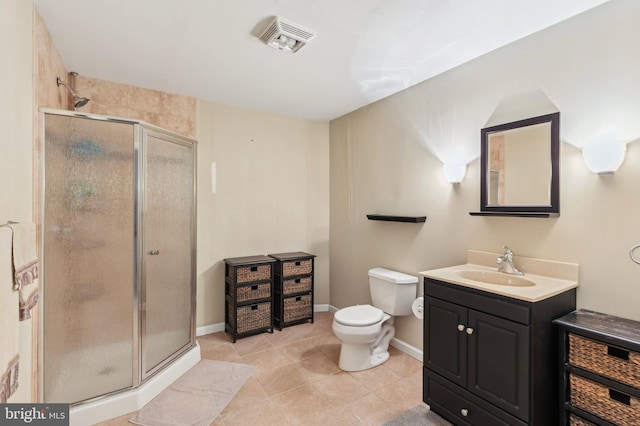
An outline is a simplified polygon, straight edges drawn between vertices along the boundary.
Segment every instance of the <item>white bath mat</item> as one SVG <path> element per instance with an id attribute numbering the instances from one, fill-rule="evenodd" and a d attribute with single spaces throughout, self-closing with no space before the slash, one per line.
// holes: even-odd
<path id="1" fill-rule="evenodd" d="M 255 366 L 220 361 L 202 360 L 183 375 L 142 408 L 135 417 L 129 420 L 132 423 L 151 426 L 175 426 L 179 425 L 202 426 L 208 426 L 232 399 L 250 376 L 254 370 Z"/>

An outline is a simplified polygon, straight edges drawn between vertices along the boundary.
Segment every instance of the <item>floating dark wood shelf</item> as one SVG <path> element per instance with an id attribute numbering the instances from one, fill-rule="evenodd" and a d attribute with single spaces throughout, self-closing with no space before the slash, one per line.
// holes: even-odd
<path id="1" fill-rule="evenodd" d="M 523 217 L 546 218 L 554 217 L 558 217 L 560 213 L 536 212 L 493 212 L 486 211 L 482 212 L 470 212 L 469 214 L 472 216 L 500 216 Z"/>
<path id="2" fill-rule="evenodd" d="M 422 223 L 426 221 L 426 216 L 400 216 L 386 215 L 372 214 L 368 214 L 367 217 L 369 220 L 388 221 L 400 222 L 417 223 Z"/>

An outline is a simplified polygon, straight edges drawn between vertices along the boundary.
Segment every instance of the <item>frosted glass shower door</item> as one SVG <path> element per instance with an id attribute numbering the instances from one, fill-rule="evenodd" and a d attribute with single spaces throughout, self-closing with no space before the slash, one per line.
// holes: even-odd
<path id="1" fill-rule="evenodd" d="M 44 244 L 43 271 L 43 396 L 45 402 L 74 403 L 134 386 L 134 301 L 135 255 L 134 242 L 135 200 L 134 125 L 49 114 L 45 114 L 44 175 L 44 194 L 42 236 Z"/>
<path id="2" fill-rule="evenodd" d="M 144 178 L 145 188 L 142 219 L 143 237 L 142 260 L 143 285 L 141 298 L 143 302 L 142 333 L 142 365 L 143 379 L 194 343 L 193 311 L 195 306 L 194 294 L 195 258 L 195 230 L 194 175 L 194 147 L 177 139 L 144 130 Z"/>

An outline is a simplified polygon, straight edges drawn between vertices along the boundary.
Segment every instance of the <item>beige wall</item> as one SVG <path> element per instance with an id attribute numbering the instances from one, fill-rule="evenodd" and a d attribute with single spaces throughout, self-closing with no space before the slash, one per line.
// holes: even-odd
<path id="1" fill-rule="evenodd" d="M 355 304 L 370 303 L 367 270 L 379 266 L 415 275 L 422 270 L 464 262 L 472 225 L 467 212 L 477 209 L 479 180 L 473 176 L 479 173 L 477 166 L 470 167 L 463 184 L 454 186 L 445 181 L 441 163 L 407 133 L 403 123 L 388 119 L 396 106 L 387 101 L 382 101 L 331 122 L 331 147 L 330 208 L 331 214 L 330 247 L 331 258 L 330 283 L 331 304 L 339 308 Z M 422 322 L 413 317 L 397 317 L 396 330 L 398 338 L 421 349 Z M 370 213 L 427 216 L 427 220 L 424 224 L 370 221 L 365 216 Z"/>
<path id="2" fill-rule="evenodd" d="M 381 101 L 331 122 L 331 303 L 337 307 L 369 302 L 366 269 L 377 265 L 410 273 L 464 262 L 467 248 L 498 252 L 505 243 L 518 255 L 580 263 L 580 283 L 577 306 L 639 320 L 640 267 L 629 260 L 628 249 L 640 241 L 638 182 L 640 178 L 640 143 L 640 100 L 640 56 L 631 54 L 640 42 L 640 30 L 635 19 L 640 15 L 640 3 L 633 0 L 617 0 L 533 35 Z M 552 219 L 470 217 L 467 212 L 479 210 L 479 162 L 480 130 L 505 99 L 541 91 L 561 112 L 561 217 Z M 625 162 L 615 174 L 601 177 L 588 171 L 578 149 L 566 142 L 584 146 L 609 126 L 616 126 L 621 139 L 629 143 Z M 466 157 L 470 162 L 465 180 L 458 186 L 446 184 L 443 177 L 442 160 Z M 397 338 L 422 349 L 422 324 L 416 318 L 408 317 L 398 320 Z M 366 221 L 366 213 L 417 214 L 429 217 L 424 225 Z M 513 111 L 515 118 L 534 113 L 539 105 L 531 105 L 531 110 Z"/>
<path id="3" fill-rule="evenodd" d="M 4 58 L 0 67 L 0 85 L 2 89 L 0 99 L 0 128 L 2 128 L 0 164 L 0 175 L 3 183 L 0 201 L 0 223 L 5 223 L 9 220 L 22 221 L 32 221 L 32 125 L 33 92 L 32 71 L 32 3 L 19 0 L 3 0 L 0 9 L 0 48 Z"/>
<path id="4" fill-rule="evenodd" d="M 0 181 L 3 182 L 0 198 L 0 225 L 10 221 L 33 222 L 33 189 L 32 163 L 33 159 L 33 103 L 32 56 L 32 17 L 33 7 L 31 3 L 20 0 L 3 0 L 0 6 L 0 48 L 4 59 L 0 71 L 0 126 L 2 133 L 0 140 Z M 31 400 L 31 382 L 32 367 L 30 363 L 33 348 L 31 336 L 32 320 L 20 322 L 20 367 L 19 387 L 8 402 L 27 402 Z M 12 309 L 18 316 L 18 305 L 14 306 L 0 306 L 1 310 Z M 0 375 L 5 372 L 6 366 L 0 366 Z"/>
<path id="5" fill-rule="evenodd" d="M 329 207 L 329 126 L 328 122 L 318 122 L 286 117 L 258 111 L 242 109 L 198 100 L 197 114 L 198 134 L 198 294 L 197 326 L 205 326 L 224 322 L 224 258 L 296 251 L 304 251 L 315 255 L 315 304 L 329 304 Z M 216 192 L 212 193 L 211 165 L 216 162 Z"/>

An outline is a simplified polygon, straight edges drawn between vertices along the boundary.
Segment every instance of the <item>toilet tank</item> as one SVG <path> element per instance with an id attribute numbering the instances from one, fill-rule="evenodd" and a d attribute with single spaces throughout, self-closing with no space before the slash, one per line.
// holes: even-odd
<path id="1" fill-rule="evenodd" d="M 378 268 L 369 269 L 368 275 L 369 275 L 370 290 L 372 301 L 372 305 L 391 315 L 398 316 L 412 315 L 411 306 L 416 297 L 418 278 L 407 274 L 383 268 Z"/>

